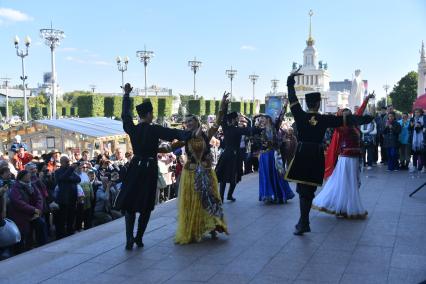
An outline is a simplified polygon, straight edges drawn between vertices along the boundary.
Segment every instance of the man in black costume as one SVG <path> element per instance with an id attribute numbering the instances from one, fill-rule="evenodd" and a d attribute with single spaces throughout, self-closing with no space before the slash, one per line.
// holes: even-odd
<path id="1" fill-rule="evenodd" d="M 224 145 L 224 150 L 220 157 L 215 170 L 217 175 L 218 181 L 220 184 L 220 191 L 222 202 L 224 201 L 225 188 L 227 183 L 229 183 L 230 187 L 228 191 L 227 200 L 234 202 L 237 200 L 232 196 L 237 183 L 240 182 L 243 174 L 243 170 L 240 163 L 243 158 L 240 149 L 240 144 L 242 136 L 251 136 L 256 133 L 260 133 L 262 129 L 252 128 L 249 119 L 248 122 L 247 127 L 238 127 L 238 120 L 239 116 L 237 112 L 232 112 L 225 115 L 221 125 L 224 137 L 223 143 Z"/>
<path id="2" fill-rule="evenodd" d="M 131 84 L 127 83 L 124 88 L 125 93 L 123 97 L 122 110 L 123 129 L 129 135 L 133 150 L 134 156 L 131 161 L 120 192 L 115 203 L 115 208 L 125 211 L 126 237 L 126 249 L 131 250 L 135 242 L 138 247 L 143 247 L 142 239 L 150 217 L 151 211 L 154 209 L 155 203 L 158 173 L 157 156 L 159 145 L 159 140 L 171 141 L 176 139 L 182 141 L 188 140 L 191 136 L 191 132 L 181 130 L 165 128 L 161 126 L 152 124 L 153 118 L 153 109 L 152 105 L 149 101 L 136 106 L 136 108 L 140 121 L 137 125 L 134 124 L 130 108 L 131 104 L 129 95 L 132 90 Z M 137 226 L 137 233 L 135 238 L 133 235 L 134 225 L 136 217 L 136 212 L 140 213 Z"/>
<path id="3" fill-rule="evenodd" d="M 287 81 L 288 93 L 288 97 L 291 111 L 294 117 L 297 128 L 298 143 L 294 159 L 292 160 L 286 173 L 286 180 L 296 182 L 300 201 L 300 218 L 298 223 L 295 227 L 294 235 L 302 235 L 306 232 L 310 232 L 309 219 L 309 214 L 317 186 L 322 186 L 325 167 L 323 141 L 324 135 L 327 128 L 334 128 L 347 125 L 355 125 L 366 124 L 372 121 L 374 117 L 368 116 L 342 115 L 344 116 L 324 115 L 318 113 L 320 106 L 321 98 L 321 94 L 317 92 L 313 93 L 309 93 L 305 95 L 306 102 L 308 109 L 307 113 L 303 110 L 298 100 L 294 86 L 295 84 L 295 76 L 301 75 L 298 70 L 289 76 Z"/>

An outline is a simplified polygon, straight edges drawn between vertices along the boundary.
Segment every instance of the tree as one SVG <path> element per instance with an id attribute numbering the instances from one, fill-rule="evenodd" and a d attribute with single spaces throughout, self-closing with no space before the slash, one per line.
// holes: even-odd
<path id="1" fill-rule="evenodd" d="M 382 98 L 378 101 L 377 100 L 377 105 L 376 109 L 379 110 L 383 107 L 387 106 L 386 105 L 385 99 L 384 97 Z"/>
<path id="2" fill-rule="evenodd" d="M 10 104 L 12 115 L 15 115 L 20 117 L 21 118 L 25 117 L 24 116 L 24 105 L 22 100 L 16 100 L 11 102 L 10 103 Z"/>
<path id="3" fill-rule="evenodd" d="M 417 72 L 411 71 L 406 75 L 399 80 L 399 81 L 394 87 L 390 95 L 391 100 L 392 98 L 392 104 L 394 108 L 402 112 L 411 112 L 413 104 L 417 96 Z"/>
<path id="4" fill-rule="evenodd" d="M 30 110 L 30 114 L 32 118 L 32 119 L 37 120 L 38 120 L 42 119 L 42 115 L 41 108 L 38 106 L 34 107 L 31 107 Z"/>

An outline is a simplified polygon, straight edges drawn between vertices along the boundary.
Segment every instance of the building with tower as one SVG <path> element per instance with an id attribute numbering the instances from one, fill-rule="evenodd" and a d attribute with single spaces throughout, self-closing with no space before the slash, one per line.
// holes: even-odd
<path id="1" fill-rule="evenodd" d="M 296 83 L 295 87 L 299 100 L 305 110 L 306 106 L 304 97 L 306 93 L 313 92 L 321 92 L 322 98 L 321 111 L 325 113 L 333 113 L 337 112 L 338 108 L 343 108 L 348 107 L 349 90 L 330 90 L 330 74 L 328 71 L 328 64 L 318 59 L 318 53 L 315 47 L 315 41 L 312 35 L 312 19 L 313 13 L 311 9 L 309 13 L 310 18 L 309 29 L 309 35 L 306 41 L 306 46 L 303 52 L 303 65 L 299 65 L 295 62 L 293 63 L 291 73 L 301 67 L 300 72 L 304 75 L 295 77 Z"/>

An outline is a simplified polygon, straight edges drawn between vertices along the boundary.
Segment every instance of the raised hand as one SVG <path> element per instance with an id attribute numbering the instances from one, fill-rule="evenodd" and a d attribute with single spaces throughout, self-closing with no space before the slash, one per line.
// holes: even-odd
<path id="1" fill-rule="evenodd" d="M 366 98 L 367 99 L 374 99 L 375 97 L 375 92 L 373 89 L 373 92 L 369 94 Z"/>
<path id="2" fill-rule="evenodd" d="M 124 93 L 126 94 L 130 94 L 132 92 L 133 88 L 130 84 L 131 83 L 126 83 L 124 87 Z"/>
<path id="3" fill-rule="evenodd" d="M 299 73 L 299 72 L 301 68 L 301 65 L 300 67 L 289 75 L 287 81 L 287 86 L 294 86 L 295 84 L 295 79 L 293 79 L 297 76 L 303 75 L 303 73 Z"/>
<path id="4" fill-rule="evenodd" d="M 225 91 L 222 98 L 221 105 L 222 110 L 225 110 L 227 107 L 229 103 L 229 97 L 230 93 Z"/>

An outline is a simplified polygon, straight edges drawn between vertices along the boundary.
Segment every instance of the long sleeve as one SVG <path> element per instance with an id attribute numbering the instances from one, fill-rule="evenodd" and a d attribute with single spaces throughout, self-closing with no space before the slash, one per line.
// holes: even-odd
<path id="1" fill-rule="evenodd" d="M 368 104 L 369 99 L 367 98 L 369 97 L 365 98 L 362 104 L 355 114 L 360 116 L 361 114 L 362 116 Z"/>
<path id="2" fill-rule="evenodd" d="M 373 119 L 373 117 L 371 116 L 345 115 L 341 116 L 329 115 L 323 115 L 323 118 L 325 122 L 327 128 L 335 128 L 337 127 L 346 126 L 361 125 L 370 123 Z"/>
<path id="3" fill-rule="evenodd" d="M 298 100 L 294 86 L 294 78 L 290 76 L 288 79 L 287 85 L 288 89 L 288 98 L 290 105 L 290 110 L 294 117 L 296 122 L 301 119 L 301 114 L 302 116 L 304 112 Z"/>
<path id="4" fill-rule="evenodd" d="M 129 94 L 125 94 L 123 97 L 122 104 L 122 113 L 121 117 L 123 122 L 123 128 L 126 133 L 130 135 L 134 133 L 136 125 L 134 124 L 133 119 L 130 108 L 131 106 L 130 98 Z"/>
<path id="5" fill-rule="evenodd" d="M 208 129 L 208 138 L 210 139 L 216 134 L 218 129 L 222 122 L 224 117 L 224 111 L 220 110 L 218 114 L 215 122 L 213 126 Z"/>
<path id="6" fill-rule="evenodd" d="M 74 170 L 72 167 L 68 167 L 68 168 L 62 171 L 56 171 L 55 174 L 55 179 L 57 183 L 62 182 L 76 183 L 80 183 L 81 180 L 79 176 L 75 174 L 74 175 Z"/>
<path id="7" fill-rule="evenodd" d="M 153 125 L 154 132 L 155 132 L 159 139 L 167 141 L 179 140 L 180 141 L 186 141 L 190 139 L 193 132 L 176 129 L 173 129 L 164 127 L 157 125 Z"/>

